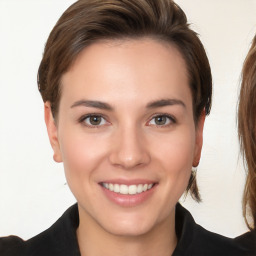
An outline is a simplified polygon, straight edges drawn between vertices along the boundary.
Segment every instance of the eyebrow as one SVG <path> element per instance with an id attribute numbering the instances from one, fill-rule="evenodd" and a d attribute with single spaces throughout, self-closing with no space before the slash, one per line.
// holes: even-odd
<path id="1" fill-rule="evenodd" d="M 112 111 L 114 109 L 107 103 L 105 103 L 100 101 L 84 100 L 78 100 L 80 101 L 76 101 L 73 105 L 72 103 L 71 109 L 72 108 L 80 106 L 91 107 L 101 109 Z"/>
<path id="2" fill-rule="evenodd" d="M 80 106 L 90 107 L 95 108 L 102 109 L 106 110 L 113 111 L 113 107 L 111 106 L 107 103 L 99 101 L 87 100 L 79 100 L 72 104 L 71 107 L 72 108 Z M 146 105 L 146 108 L 150 108 L 149 109 L 167 106 L 178 105 L 180 105 L 186 108 L 186 106 L 184 102 L 180 100 L 176 99 L 163 99 L 159 100 L 150 102 Z"/>
<path id="3" fill-rule="evenodd" d="M 160 99 L 162 100 L 153 101 L 149 103 L 148 103 L 146 107 L 152 109 L 150 108 L 155 108 L 160 107 L 176 105 L 180 105 L 185 108 L 186 108 L 186 106 L 184 102 L 178 99 Z"/>

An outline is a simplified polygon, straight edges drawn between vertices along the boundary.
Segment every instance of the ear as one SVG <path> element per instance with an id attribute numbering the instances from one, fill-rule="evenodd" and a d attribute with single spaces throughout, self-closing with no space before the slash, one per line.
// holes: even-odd
<path id="1" fill-rule="evenodd" d="M 196 126 L 196 134 L 195 149 L 193 163 L 193 167 L 197 167 L 199 163 L 201 157 L 201 153 L 203 142 L 203 131 L 205 119 L 205 111 L 203 110 L 200 116 Z"/>
<path id="2" fill-rule="evenodd" d="M 47 128 L 48 135 L 52 148 L 54 152 L 53 159 L 57 162 L 62 162 L 62 160 L 60 148 L 58 138 L 58 132 L 56 124 L 52 114 L 51 107 L 51 105 L 49 101 L 46 101 L 44 105 L 44 115 L 45 121 Z"/>

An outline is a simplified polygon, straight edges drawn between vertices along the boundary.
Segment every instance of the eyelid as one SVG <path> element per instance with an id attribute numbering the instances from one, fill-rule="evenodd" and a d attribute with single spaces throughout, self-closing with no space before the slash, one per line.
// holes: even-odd
<path id="1" fill-rule="evenodd" d="M 149 121 L 148 120 L 147 124 L 150 125 L 149 122 L 151 121 L 155 118 L 160 116 L 163 117 L 167 117 L 170 121 L 170 123 L 162 125 L 158 125 L 156 124 L 151 126 L 164 127 L 166 127 L 170 125 L 176 124 L 177 122 L 176 118 L 172 115 L 167 113 L 157 113 L 150 117 Z"/>
<path id="2" fill-rule="evenodd" d="M 105 115 L 97 113 L 88 113 L 90 114 L 86 114 L 82 116 L 78 119 L 78 123 L 80 123 L 87 127 L 92 128 L 99 128 L 106 125 L 109 125 L 110 123 L 106 117 L 105 116 Z M 85 123 L 85 121 L 86 119 L 92 117 L 96 117 L 94 116 L 102 118 L 106 121 L 107 124 L 99 125 L 92 125 Z"/>
<path id="3" fill-rule="evenodd" d="M 105 115 L 98 113 L 90 113 L 83 115 L 78 119 L 78 123 L 82 123 L 83 125 L 88 127 L 91 128 L 99 128 L 103 126 L 105 126 L 111 124 L 108 120 L 108 119 Z M 173 124 L 177 123 L 177 122 L 176 118 L 172 115 L 168 113 L 156 113 L 150 117 L 148 123 L 147 121 L 147 125 L 152 126 L 162 127 L 166 127 Z M 84 122 L 87 118 L 94 117 L 94 116 L 102 118 L 105 120 L 106 124 L 100 125 L 91 125 Z M 149 124 L 153 119 L 159 117 L 159 116 L 163 117 L 167 117 L 170 121 L 170 123 L 161 125 L 153 124 Z"/>

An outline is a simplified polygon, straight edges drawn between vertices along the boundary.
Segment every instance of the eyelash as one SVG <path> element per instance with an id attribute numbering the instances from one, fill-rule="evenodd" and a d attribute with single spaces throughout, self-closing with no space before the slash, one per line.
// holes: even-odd
<path id="1" fill-rule="evenodd" d="M 156 114 L 152 117 L 151 118 L 149 122 L 147 123 L 150 125 L 152 124 L 149 124 L 151 121 L 159 117 L 163 117 L 169 119 L 169 122 L 171 123 L 161 125 L 153 124 L 153 126 L 155 126 L 159 128 L 169 127 L 170 126 L 177 123 L 177 121 L 172 115 L 165 113 L 159 113 L 161 114 Z"/>
<path id="2" fill-rule="evenodd" d="M 100 114 L 96 114 L 92 113 L 94 114 L 89 114 L 85 115 L 80 118 L 79 118 L 78 122 L 83 124 L 85 126 L 92 128 L 99 128 L 103 125 L 95 125 L 86 123 L 85 120 L 93 117 L 97 118 L 101 118 L 101 122 L 103 118 L 103 120 L 107 123 L 109 123 L 106 119 L 106 118 Z"/>
<path id="3" fill-rule="evenodd" d="M 162 113 L 160 114 L 156 114 L 150 118 L 150 119 L 147 123 L 147 125 L 151 126 L 155 126 L 160 128 L 167 127 L 176 123 L 177 123 L 176 119 L 171 115 L 170 114 Z M 103 124 L 95 125 L 86 123 L 85 120 L 92 117 L 99 118 L 101 118 L 101 122 L 102 122 L 102 118 L 106 123 L 109 123 L 103 115 L 99 114 L 94 114 L 94 113 L 92 114 L 88 114 L 79 118 L 78 122 L 81 123 L 86 126 L 92 128 L 99 128 L 105 124 L 101 125 Z M 169 119 L 169 123 L 167 124 L 160 125 L 154 124 L 150 124 L 150 122 L 158 117 L 162 117 Z"/>

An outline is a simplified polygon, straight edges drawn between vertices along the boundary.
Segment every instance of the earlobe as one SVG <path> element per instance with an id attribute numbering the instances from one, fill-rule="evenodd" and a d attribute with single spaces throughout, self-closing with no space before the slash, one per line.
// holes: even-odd
<path id="1" fill-rule="evenodd" d="M 45 121 L 47 128 L 48 136 L 54 153 L 53 157 L 54 161 L 58 162 L 62 162 L 62 160 L 60 148 L 58 138 L 58 133 L 55 121 L 54 120 L 51 109 L 51 105 L 50 102 L 46 101 L 44 105 L 44 115 Z"/>
<path id="2" fill-rule="evenodd" d="M 199 164 L 201 156 L 201 152 L 203 143 L 203 131 L 205 119 L 205 111 L 203 111 L 200 116 L 196 127 L 196 140 L 195 151 L 193 163 L 193 167 L 197 167 Z"/>

